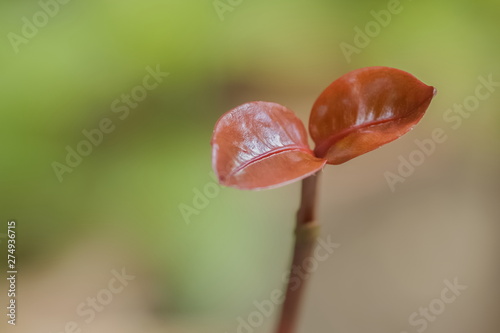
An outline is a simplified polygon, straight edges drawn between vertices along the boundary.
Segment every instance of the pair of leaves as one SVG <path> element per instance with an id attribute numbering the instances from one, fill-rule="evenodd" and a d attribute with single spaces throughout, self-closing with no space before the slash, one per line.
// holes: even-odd
<path id="1" fill-rule="evenodd" d="M 423 116 L 436 92 L 434 88 L 423 83 L 410 74 L 397 69 L 385 67 L 367 67 L 350 72 L 336 80 L 322 92 L 314 104 L 309 118 L 309 131 L 316 146 L 313 152 L 309 147 L 307 133 L 303 124 L 292 111 L 276 103 L 262 102 L 250 102 L 237 107 L 224 114 L 216 123 L 212 139 L 212 153 L 213 167 L 222 185 L 245 189 L 262 189 L 278 187 L 314 174 L 326 164 L 340 164 L 377 148 L 398 138 L 413 128 Z"/>

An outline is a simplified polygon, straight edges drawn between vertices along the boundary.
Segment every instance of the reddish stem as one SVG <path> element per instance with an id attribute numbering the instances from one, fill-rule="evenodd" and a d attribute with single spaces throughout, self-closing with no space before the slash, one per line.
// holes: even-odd
<path id="1" fill-rule="evenodd" d="M 295 235 L 295 243 L 292 264 L 290 270 L 290 277 L 288 284 L 284 303 L 283 304 L 281 316 L 276 333 L 292 333 L 296 331 L 297 321 L 303 294 L 307 280 L 310 274 L 304 266 L 304 261 L 311 256 L 314 245 L 315 245 L 319 228 L 315 221 L 316 202 L 317 182 L 320 174 L 315 174 L 302 180 L 301 203 L 297 215 Z"/>

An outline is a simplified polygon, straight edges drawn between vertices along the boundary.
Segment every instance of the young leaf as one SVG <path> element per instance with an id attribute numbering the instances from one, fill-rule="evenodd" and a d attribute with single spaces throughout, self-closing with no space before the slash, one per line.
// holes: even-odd
<path id="1" fill-rule="evenodd" d="M 241 189 L 263 189 L 281 186 L 306 177 L 320 170 L 325 165 L 326 160 L 315 157 L 309 147 L 307 141 L 307 133 L 303 124 L 292 111 L 278 104 L 266 102 L 252 102 L 237 107 L 224 114 L 216 123 L 211 142 L 212 146 L 212 159 L 213 167 L 222 185 L 234 187 Z"/>
<path id="2" fill-rule="evenodd" d="M 310 133 L 316 145 L 314 152 L 316 156 L 327 159 L 329 164 L 340 164 L 379 147 L 398 138 L 413 128 L 423 116 L 432 99 L 436 92 L 435 88 L 426 85 L 409 73 L 394 68 L 382 67 L 367 67 L 350 72 L 335 80 L 317 99 L 312 109 L 309 124 Z"/>

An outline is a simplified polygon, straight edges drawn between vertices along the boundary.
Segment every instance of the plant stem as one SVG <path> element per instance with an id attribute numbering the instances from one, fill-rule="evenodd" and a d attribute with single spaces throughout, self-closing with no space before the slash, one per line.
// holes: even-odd
<path id="1" fill-rule="evenodd" d="M 319 231 L 319 226 L 315 220 L 316 202 L 317 182 L 320 174 L 318 173 L 302 180 L 301 202 L 296 219 L 295 242 L 292 264 L 290 270 L 290 276 L 280 319 L 276 333 L 294 333 L 296 330 L 298 316 L 303 293 L 305 288 L 306 282 L 309 277 L 310 273 L 304 265 L 304 261 L 311 256 Z"/>

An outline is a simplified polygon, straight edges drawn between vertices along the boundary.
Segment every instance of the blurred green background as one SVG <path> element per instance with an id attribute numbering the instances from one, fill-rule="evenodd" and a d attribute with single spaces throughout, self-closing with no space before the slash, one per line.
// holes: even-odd
<path id="1" fill-rule="evenodd" d="M 500 2 L 491 0 L 467 1 L 401 1 L 398 14 L 347 61 L 340 43 L 355 45 L 355 27 L 362 29 L 374 19 L 372 11 L 388 10 L 388 1 L 249 1 L 112 0 L 52 2 L 53 17 L 38 15 L 40 26 L 30 39 L 23 37 L 23 26 L 42 10 L 40 2 L 4 0 L 0 4 L 1 39 L 0 56 L 0 153 L 0 233 L 5 233 L 9 219 L 18 221 L 18 326 L 6 325 L 5 314 L 0 326 L 18 332 L 62 332 L 67 321 L 79 322 L 84 332 L 238 332 L 238 317 L 247 318 L 255 309 L 253 302 L 268 299 L 272 290 L 283 286 L 281 277 L 288 267 L 300 184 L 255 193 L 215 187 L 211 174 L 210 138 L 214 123 L 225 111 L 251 100 L 275 101 L 292 109 L 307 123 L 310 106 L 325 87 L 340 75 L 356 68 L 381 65 L 404 69 L 439 91 L 417 129 L 394 143 L 340 166 L 326 166 L 320 190 L 319 216 L 324 236 L 342 245 L 315 273 L 305 300 L 300 332 L 417 332 L 408 322 L 408 316 L 440 295 L 444 280 L 457 278 L 469 288 L 425 330 L 429 332 L 498 332 L 500 300 L 499 237 L 500 227 L 499 122 L 500 91 L 495 91 L 455 130 L 442 118 L 447 110 L 475 93 L 479 75 L 500 82 Z M 449 138 L 392 193 L 383 174 L 397 171 L 400 155 L 406 157 L 417 148 L 413 140 L 430 138 L 434 128 L 442 128 Z M 137 278 L 87 325 L 75 311 L 77 306 L 106 286 L 113 270 L 124 268 Z M 65 164 L 67 145 L 73 149 L 107 117 L 115 126 L 71 172 L 64 173 L 60 182 L 53 168 L 53 162 Z M 112 109 L 112 103 L 142 85 L 149 67 L 170 74 L 123 118 Z M 277 311 L 251 332 L 271 332 Z M 180 212 L 183 205 L 193 207 L 193 199 L 203 206 L 187 219 Z M 204 203 L 195 193 L 208 188 L 215 194 Z M 7 304 L 6 283 L 2 279 L 0 297 L 3 306 Z M 6 241 L 1 242 L 2 252 L 6 254 Z"/>

